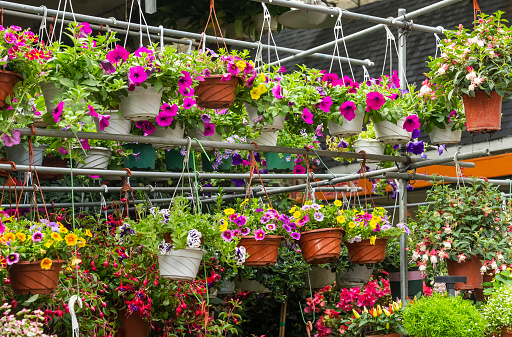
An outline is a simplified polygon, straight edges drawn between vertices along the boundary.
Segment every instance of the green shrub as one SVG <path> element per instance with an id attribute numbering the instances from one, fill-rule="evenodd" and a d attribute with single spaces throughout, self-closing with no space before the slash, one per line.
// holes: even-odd
<path id="1" fill-rule="evenodd" d="M 493 293 L 486 305 L 484 306 L 482 315 L 488 321 L 488 330 L 492 333 L 500 331 L 505 326 L 509 327 L 512 326 L 512 285 L 505 284 L 493 292 Z"/>
<path id="2" fill-rule="evenodd" d="M 441 295 L 435 295 L 431 297 L 423 297 L 414 303 L 410 303 L 407 307 L 403 315 L 403 324 L 408 333 L 412 337 L 481 337 L 485 336 L 486 324 L 480 312 L 474 307 L 470 301 L 455 297 L 445 297 Z"/>

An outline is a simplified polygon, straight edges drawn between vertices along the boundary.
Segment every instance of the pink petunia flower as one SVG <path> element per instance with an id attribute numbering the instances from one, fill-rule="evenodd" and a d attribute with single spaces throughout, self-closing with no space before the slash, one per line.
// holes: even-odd
<path id="1" fill-rule="evenodd" d="M 99 123 L 98 121 L 99 129 L 102 131 L 107 127 L 109 126 L 109 120 L 111 116 L 109 115 L 98 115 Z"/>
<path id="2" fill-rule="evenodd" d="M 408 116 L 405 121 L 403 127 L 407 132 L 411 132 L 415 130 L 420 128 L 421 124 L 419 121 L 419 117 L 416 115 L 410 115 L 412 116 Z"/>
<path id="3" fill-rule="evenodd" d="M 211 123 L 203 123 L 204 128 L 203 135 L 206 137 L 213 135 L 215 132 L 215 125 Z"/>
<path id="4" fill-rule="evenodd" d="M 326 113 L 328 113 L 333 103 L 331 97 L 329 96 L 325 96 L 327 97 L 323 97 L 321 102 L 319 104 L 319 108 Z"/>
<path id="5" fill-rule="evenodd" d="M 5 145 L 5 146 L 10 147 L 20 144 L 21 140 L 21 134 L 19 130 L 12 130 L 11 135 L 12 136 L 8 136 L 5 132 L 1 137 L 2 141 L 4 141 Z"/>
<path id="6" fill-rule="evenodd" d="M 64 102 L 60 101 L 56 108 L 55 108 L 53 112 L 53 116 L 55 123 L 57 123 L 61 120 L 61 116 L 63 111 L 63 103 Z"/>
<path id="7" fill-rule="evenodd" d="M 307 124 L 313 124 L 313 115 L 309 110 L 308 108 L 304 108 L 302 118 Z"/>
<path id="8" fill-rule="evenodd" d="M 187 97 L 186 97 L 183 102 L 183 108 L 185 109 L 189 109 L 193 107 L 196 103 L 195 99 Z"/>
<path id="9" fill-rule="evenodd" d="M 129 55 L 128 51 L 124 48 L 118 45 L 117 44 L 116 48 L 107 53 L 106 57 L 111 63 L 116 64 L 122 61 L 124 61 L 128 59 Z"/>
<path id="10" fill-rule="evenodd" d="M 185 71 L 183 71 L 181 72 L 183 76 L 178 79 L 178 86 L 181 87 L 190 87 L 193 83 L 193 81 L 191 77 L 189 72 Z"/>
<path id="11" fill-rule="evenodd" d="M 294 166 L 293 171 L 294 174 L 303 174 L 307 171 L 306 170 L 303 165 L 298 164 Z"/>
<path id="12" fill-rule="evenodd" d="M 255 233 L 255 239 L 259 241 L 259 240 L 263 240 L 265 237 L 265 231 L 262 229 L 257 229 L 259 230 L 255 230 L 254 235 Z"/>
<path id="13" fill-rule="evenodd" d="M 173 121 L 173 116 L 172 116 L 164 111 L 160 111 L 160 112 L 155 119 L 158 125 L 163 127 L 171 125 Z"/>
<path id="14" fill-rule="evenodd" d="M 88 150 L 90 150 L 90 146 L 89 141 L 88 139 L 82 139 L 81 138 L 80 143 L 83 149 L 87 151 Z"/>
<path id="15" fill-rule="evenodd" d="M 347 121 L 351 121 L 355 118 L 356 114 L 355 112 L 357 109 L 355 103 L 351 101 L 345 101 L 347 102 L 343 102 L 339 108 L 340 113 Z"/>
<path id="16" fill-rule="evenodd" d="M 173 117 L 177 115 L 178 108 L 177 104 L 173 104 L 171 107 L 169 104 L 165 103 L 161 105 L 161 111 L 166 113 Z"/>
<path id="17" fill-rule="evenodd" d="M 370 110 L 379 110 L 385 102 L 385 98 L 384 97 L 381 93 L 377 92 L 371 92 L 367 94 L 366 102 L 367 104 L 366 112 L 370 112 Z"/>
<path id="18" fill-rule="evenodd" d="M 274 97 L 278 99 L 282 99 L 283 98 L 282 93 L 282 89 L 279 83 L 272 88 L 272 93 Z"/>
<path id="19" fill-rule="evenodd" d="M 129 69 L 128 79 L 131 86 L 132 84 L 136 86 L 137 86 L 147 80 L 147 75 L 145 70 L 144 67 L 140 66 L 134 66 Z"/>

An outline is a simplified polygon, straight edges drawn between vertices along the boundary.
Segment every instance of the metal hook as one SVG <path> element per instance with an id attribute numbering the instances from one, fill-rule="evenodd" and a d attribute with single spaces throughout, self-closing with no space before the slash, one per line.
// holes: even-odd
<path id="1" fill-rule="evenodd" d="M 193 44 L 192 40 L 188 39 L 185 40 L 188 42 L 188 49 L 186 53 L 187 55 L 191 54 L 192 50 L 192 46 Z"/>

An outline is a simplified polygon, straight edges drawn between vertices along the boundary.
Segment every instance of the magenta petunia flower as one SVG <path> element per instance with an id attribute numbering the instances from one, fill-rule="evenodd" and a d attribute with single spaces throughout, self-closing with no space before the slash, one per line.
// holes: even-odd
<path id="1" fill-rule="evenodd" d="M 33 234 L 32 238 L 33 242 L 41 242 L 43 237 L 44 237 L 44 234 L 39 231 L 37 231 Z"/>
<path id="2" fill-rule="evenodd" d="M 88 22 L 82 22 L 79 27 L 80 27 L 79 30 L 80 34 L 79 37 L 83 38 L 86 37 L 92 33 L 92 30 Z"/>
<path id="3" fill-rule="evenodd" d="M 293 239 L 298 240 L 300 239 L 301 235 L 299 232 L 292 232 L 290 235 Z"/>
<path id="4" fill-rule="evenodd" d="M 99 116 L 97 112 L 95 110 L 93 106 L 89 105 L 88 106 L 89 114 L 94 117 L 98 117 Z"/>
<path id="5" fill-rule="evenodd" d="M 82 139 L 81 138 L 80 143 L 84 150 L 88 151 L 89 149 L 90 151 L 90 147 L 89 140 L 87 139 Z"/>
<path id="6" fill-rule="evenodd" d="M 107 53 L 106 57 L 107 59 L 108 60 L 114 64 L 116 64 L 120 62 L 120 61 L 124 61 L 128 59 L 129 55 L 128 51 L 124 48 L 118 45 L 117 44 L 116 48 Z"/>
<path id="7" fill-rule="evenodd" d="M 19 130 L 12 130 L 11 135 L 12 136 L 8 136 L 5 132 L 1 137 L 1 140 L 4 141 L 5 145 L 5 146 L 10 147 L 20 144 L 21 140 L 21 134 Z"/>
<path id="8" fill-rule="evenodd" d="M 166 113 L 173 117 L 177 115 L 178 107 L 175 103 L 171 107 L 169 104 L 165 103 L 161 105 L 161 111 Z"/>
<path id="9" fill-rule="evenodd" d="M 210 77 L 211 73 L 212 72 L 208 69 L 204 69 L 202 72 L 202 75 L 205 77 L 203 78 L 207 78 Z"/>
<path id="10" fill-rule="evenodd" d="M 313 115 L 309 110 L 308 108 L 304 108 L 302 118 L 307 124 L 313 124 Z"/>
<path id="11" fill-rule="evenodd" d="M 194 89 L 190 87 L 179 87 L 179 91 L 181 95 L 186 96 L 193 96 L 194 94 Z"/>
<path id="12" fill-rule="evenodd" d="M 391 95 L 385 96 L 388 98 L 392 100 L 396 100 L 399 96 L 400 95 L 396 93 Z"/>
<path id="13" fill-rule="evenodd" d="M 59 147 L 58 150 L 61 154 L 66 154 L 69 152 L 63 147 Z"/>
<path id="14" fill-rule="evenodd" d="M 238 75 L 240 71 L 238 67 L 237 67 L 235 63 L 231 62 L 229 64 L 228 62 L 227 68 L 228 72 L 233 76 L 238 76 Z"/>
<path id="15" fill-rule="evenodd" d="M 14 44 L 17 40 L 17 38 L 15 34 L 11 33 L 6 33 L 4 38 L 6 42 L 10 44 Z"/>
<path id="16" fill-rule="evenodd" d="M 190 87 L 193 83 L 193 81 L 191 77 L 189 72 L 185 71 L 183 71 L 181 72 L 183 76 L 178 79 L 178 86 L 181 87 Z"/>
<path id="17" fill-rule="evenodd" d="M 250 228 L 246 227 L 242 227 L 241 230 L 241 234 L 242 236 L 246 236 L 246 235 L 250 234 Z"/>
<path id="18" fill-rule="evenodd" d="M 0 221 L 0 234 L 4 233 L 6 229 L 5 225 L 3 224 L 1 220 Z"/>
<path id="19" fill-rule="evenodd" d="M 102 131 L 107 127 L 109 126 L 109 120 L 111 116 L 109 115 L 98 115 L 99 123 L 98 121 L 99 127 L 99 129 Z"/>
<path id="20" fill-rule="evenodd" d="M 347 102 L 343 102 L 339 109 L 340 113 L 347 121 L 351 121 L 355 118 L 356 114 L 355 112 L 357 109 L 354 102 L 350 101 L 345 101 Z"/>
<path id="21" fill-rule="evenodd" d="M 137 57 L 141 57 L 146 56 L 150 59 L 153 59 L 152 54 L 153 56 L 153 51 L 145 47 L 139 47 L 134 53 L 135 56 Z"/>
<path id="22" fill-rule="evenodd" d="M 319 137 L 323 137 L 323 135 L 321 131 L 322 131 L 323 127 L 322 125 L 318 125 L 316 129 L 315 130 L 315 134 Z"/>
<path id="23" fill-rule="evenodd" d="M 183 108 L 185 109 L 189 109 L 193 107 L 196 103 L 195 99 L 187 97 L 186 97 L 183 102 Z"/>
<path id="24" fill-rule="evenodd" d="M 140 66 L 134 66 L 129 69 L 128 79 L 131 86 L 131 84 L 132 84 L 136 86 L 140 85 L 142 83 L 147 80 L 147 75 L 145 70 L 144 67 Z"/>
<path id="25" fill-rule="evenodd" d="M 334 73 L 325 73 L 322 78 L 322 82 L 326 82 L 330 84 L 338 80 L 338 75 Z"/>
<path id="26" fill-rule="evenodd" d="M 203 123 L 204 128 L 203 135 L 206 137 L 213 135 L 215 132 L 215 125 L 211 123 Z"/>
<path id="27" fill-rule="evenodd" d="M 280 66 L 280 67 L 277 71 L 277 73 L 282 73 L 286 72 L 286 70 L 284 66 Z"/>
<path id="28" fill-rule="evenodd" d="M 259 230 L 255 230 L 254 235 L 255 233 L 255 239 L 258 240 L 263 240 L 265 236 L 265 231 L 262 229 L 257 229 Z"/>
<path id="29" fill-rule="evenodd" d="M 221 233 L 221 235 L 224 240 L 224 241 L 228 242 L 232 241 L 233 237 L 233 234 L 231 230 L 227 229 L 225 231 Z"/>
<path id="30" fill-rule="evenodd" d="M 221 78 L 221 82 L 226 82 L 230 80 L 231 80 L 231 75 L 230 73 L 226 73 L 224 74 L 223 74 Z"/>
<path id="31" fill-rule="evenodd" d="M 211 117 L 207 114 L 202 114 L 201 117 L 202 122 L 205 123 L 210 123 L 211 121 Z"/>
<path id="32" fill-rule="evenodd" d="M 309 222 L 309 216 L 307 213 L 305 216 L 297 221 L 297 225 L 300 226 L 302 226 Z"/>
<path id="33" fill-rule="evenodd" d="M 276 99 L 282 99 L 283 98 L 282 93 L 282 89 L 279 83 L 272 88 L 272 93 Z"/>
<path id="34" fill-rule="evenodd" d="M 19 254 L 17 253 L 10 253 L 6 258 L 7 265 L 12 265 L 19 262 Z"/>
<path id="35" fill-rule="evenodd" d="M 367 104 L 366 112 L 370 112 L 370 110 L 379 110 L 385 103 L 385 99 L 383 95 L 381 93 L 377 92 L 371 92 L 367 94 L 366 102 Z"/>
<path id="36" fill-rule="evenodd" d="M 306 170 L 303 165 L 298 164 L 294 166 L 293 171 L 294 174 L 303 174 L 307 171 Z"/>
<path id="37" fill-rule="evenodd" d="M 408 116 L 405 121 L 403 127 L 407 132 L 411 132 L 415 130 L 420 128 L 421 124 L 419 121 L 419 117 L 416 115 L 410 115 L 412 116 Z"/>
<path id="38" fill-rule="evenodd" d="M 328 113 L 333 103 L 331 97 L 329 96 L 325 96 L 327 97 L 323 97 L 321 102 L 319 104 L 319 108 L 326 113 Z"/>
<path id="39" fill-rule="evenodd" d="M 256 75 L 255 75 L 251 77 L 246 81 L 246 87 L 252 87 L 256 78 Z"/>
<path id="40" fill-rule="evenodd" d="M 102 68 L 104 74 L 106 75 L 114 73 L 116 70 L 116 69 L 113 64 L 113 63 L 107 60 L 102 60 L 98 61 L 100 68 Z"/>
<path id="41" fill-rule="evenodd" d="M 360 86 L 358 82 L 353 82 L 350 86 L 350 90 L 349 88 L 348 93 L 355 94 L 353 93 L 357 93 L 357 90 L 359 87 Z"/>
<path id="42" fill-rule="evenodd" d="M 148 136 L 154 133 L 155 129 L 155 127 L 153 123 L 149 121 L 146 121 L 142 128 L 144 133 L 144 136 Z"/>
<path id="43" fill-rule="evenodd" d="M 173 116 L 163 111 L 160 111 L 160 112 L 155 119 L 158 125 L 163 127 L 171 125 L 173 121 Z"/>
<path id="44" fill-rule="evenodd" d="M 53 116 L 55 123 L 58 123 L 61 119 L 61 117 L 63 109 L 63 103 L 64 102 L 60 101 L 56 108 L 55 108 L 53 112 Z"/>
<path id="45" fill-rule="evenodd" d="M 396 88 L 400 88 L 400 82 L 399 77 L 397 73 L 397 70 L 394 70 L 392 75 L 391 79 Z"/>

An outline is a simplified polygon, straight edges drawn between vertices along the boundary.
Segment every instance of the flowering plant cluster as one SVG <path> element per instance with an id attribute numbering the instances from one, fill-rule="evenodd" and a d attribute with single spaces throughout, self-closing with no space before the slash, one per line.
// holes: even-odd
<path id="1" fill-rule="evenodd" d="M 71 233 L 61 222 L 52 222 L 42 218 L 40 222 L 35 222 L 24 220 L 18 221 L 3 214 L 0 224 L 0 251 L 2 256 L 3 264 L 9 266 L 17 263 L 20 261 L 39 261 L 42 269 L 50 269 L 52 265 L 52 260 L 66 261 L 73 249 L 85 247 L 86 243 L 85 236 L 93 236 L 89 230 L 84 231 L 77 229 Z"/>
<path id="2" fill-rule="evenodd" d="M 430 61 L 429 66 L 431 70 L 428 75 L 433 84 L 438 84 L 438 90 L 442 90 L 444 99 L 453 102 L 459 98 L 455 98 L 464 94 L 474 96 L 476 91 L 485 91 L 489 96 L 491 91 L 495 91 L 501 96 L 508 96 L 512 90 L 512 82 L 507 75 L 511 70 L 511 58 L 512 42 L 509 28 L 504 24 L 508 21 L 501 18 L 503 12 L 499 11 L 491 15 L 481 14 L 475 22 L 476 27 L 471 31 L 459 24 L 458 29 L 445 31 L 446 38 L 441 40 L 440 47 L 441 53 L 440 57 Z M 448 109 L 454 109 L 453 105 L 447 104 Z"/>
<path id="3" fill-rule="evenodd" d="M 310 201 L 307 201 L 302 207 L 294 206 L 289 210 L 289 212 L 296 223 L 301 227 L 301 231 L 311 230 L 325 228 L 341 228 L 340 217 L 343 211 L 342 206 L 342 202 L 337 199 L 334 203 L 327 206 Z"/>
<path id="4" fill-rule="evenodd" d="M 354 329 L 358 328 L 366 332 L 366 334 L 377 335 L 384 335 L 396 333 L 403 335 L 407 334 L 402 323 L 402 316 L 404 308 L 400 299 L 398 302 L 393 302 L 386 306 L 382 306 L 378 305 L 369 309 L 365 307 L 360 315 L 355 309 L 353 312 L 356 319 L 354 319 L 349 329 Z"/>
<path id="5" fill-rule="evenodd" d="M 439 261 L 446 259 L 462 262 L 474 256 L 483 261 L 496 259 L 499 253 L 510 250 L 510 238 L 506 227 L 507 213 L 502 209 L 501 193 L 489 183 L 476 181 L 469 185 L 460 187 L 456 189 L 444 184 L 436 184 L 427 194 L 428 205 L 419 207 L 418 222 L 414 227 L 414 234 L 417 239 L 417 246 L 413 254 L 413 259 L 417 261 L 421 270 L 426 270 L 426 263 L 431 263 L 435 266 Z"/>
<path id="6" fill-rule="evenodd" d="M 493 293 L 484 307 L 482 313 L 483 316 L 487 322 L 487 328 L 489 333 L 499 333 L 503 327 L 508 327 L 512 326 L 512 303 L 510 299 L 512 295 L 512 285 L 508 284 L 493 292 Z"/>
<path id="7" fill-rule="evenodd" d="M 3 311 L 3 315 L 0 319 L 1 324 L 0 329 L 0 335 L 6 337 L 19 336 L 53 337 L 57 335 L 48 335 L 44 333 L 42 320 L 43 321 L 44 319 L 42 310 L 36 310 L 32 311 L 25 308 L 15 314 L 11 314 L 11 310 L 12 306 L 4 302 L 0 308 Z M 16 316 L 20 316 L 19 320 Z"/>

